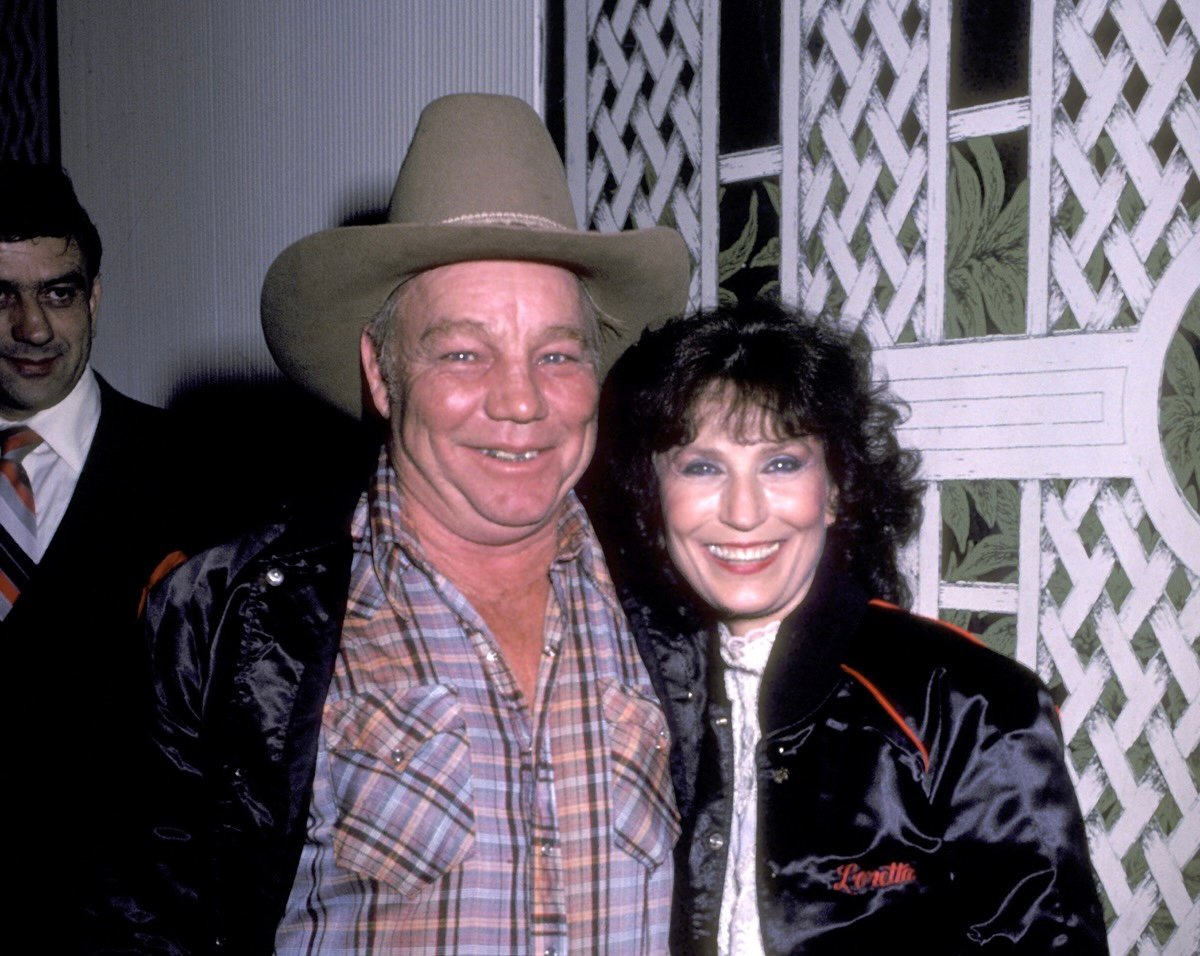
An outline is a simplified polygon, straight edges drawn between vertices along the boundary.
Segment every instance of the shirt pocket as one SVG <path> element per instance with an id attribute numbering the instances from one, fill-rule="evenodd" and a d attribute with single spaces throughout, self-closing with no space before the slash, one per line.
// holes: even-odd
<path id="1" fill-rule="evenodd" d="M 670 742 L 665 717 L 657 701 L 648 694 L 612 679 L 602 681 L 602 706 L 610 745 L 612 766 L 612 819 L 616 845 L 651 869 L 659 866 L 667 859 L 680 833 L 679 818 L 674 799 L 669 769 Z"/>
<path id="2" fill-rule="evenodd" d="M 338 866 L 384 883 L 407 897 L 436 882 L 468 856 L 474 844 L 475 823 L 472 794 L 470 753 L 466 726 L 454 693 L 443 685 L 409 687 L 390 697 L 367 693 L 329 703 L 327 734 L 331 780 L 339 815 L 333 828 L 333 849 Z"/>

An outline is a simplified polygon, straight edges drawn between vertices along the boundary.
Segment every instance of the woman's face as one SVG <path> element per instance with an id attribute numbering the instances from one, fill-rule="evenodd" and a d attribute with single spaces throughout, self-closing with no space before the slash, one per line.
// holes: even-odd
<path id="1" fill-rule="evenodd" d="M 733 634 L 743 634 L 752 628 L 782 618 L 799 605 L 807 593 L 824 548 L 827 528 L 833 524 L 836 493 L 827 470 L 822 443 L 811 438 L 770 439 L 768 429 L 751 427 L 743 430 L 756 439 L 737 438 L 726 427 L 724 405 L 711 400 L 701 404 L 695 418 L 700 424 L 693 442 L 654 456 L 670 558 L 700 597 L 716 610 Z"/>

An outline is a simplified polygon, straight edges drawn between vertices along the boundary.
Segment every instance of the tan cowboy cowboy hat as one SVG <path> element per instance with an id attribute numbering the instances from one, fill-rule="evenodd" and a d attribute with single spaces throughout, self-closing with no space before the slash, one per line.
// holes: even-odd
<path id="1" fill-rule="evenodd" d="M 361 415 L 359 336 L 398 285 L 420 271 L 456 262 L 491 259 L 527 260 L 559 265 L 579 275 L 600 314 L 604 369 L 649 324 L 682 311 L 688 298 L 689 258 L 680 235 L 665 227 L 608 233 L 578 230 L 561 160 L 545 127 L 530 105 L 510 96 L 459 94 L 434 100 L 422 113 L 394 189 L 384 224 L 334 228 L 300 239 L 277 257 L 265 277 L 261 308 L 264 333 L 273 358 L 288 377 L 352 415 Z"/>

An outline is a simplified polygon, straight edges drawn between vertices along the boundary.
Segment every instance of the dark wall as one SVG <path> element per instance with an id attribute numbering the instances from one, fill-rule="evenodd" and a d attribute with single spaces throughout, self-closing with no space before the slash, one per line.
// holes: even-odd
<path id="1" fill-rule="evenodd" d="M 58 107 L 56 5 L 52 0 L 0 0 L 0 158 L 60 163 Z"/>

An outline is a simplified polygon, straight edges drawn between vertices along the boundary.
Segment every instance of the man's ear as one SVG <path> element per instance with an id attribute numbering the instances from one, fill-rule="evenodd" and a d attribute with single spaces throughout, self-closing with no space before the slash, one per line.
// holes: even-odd
<path id="1" fill-rule="evenodd" d="M 99 274 L 93 279 L 89 297 L 90 333 L 92 338 L 95 336 L 98 311 L 101 297 L 101 283 Z"/>
<path id="2" fill-rule="evenodd" d="M 360 354 L 364 375 L 373 406 L 382 418 L 387 419 L 390 413 L 390 403 L 387 385 L 382 374 L 375 346 L 366 327 L 360 335 Z"/>

